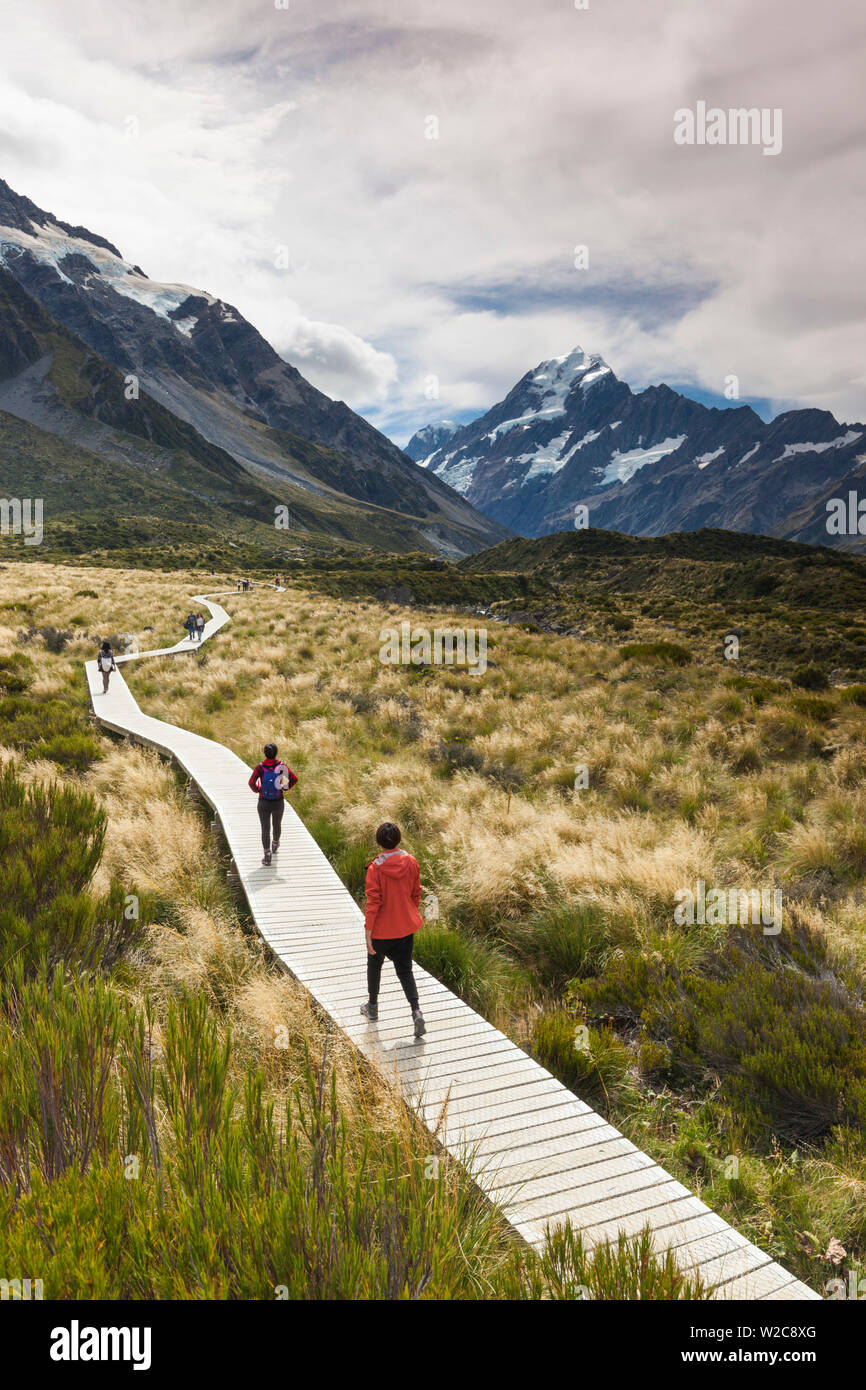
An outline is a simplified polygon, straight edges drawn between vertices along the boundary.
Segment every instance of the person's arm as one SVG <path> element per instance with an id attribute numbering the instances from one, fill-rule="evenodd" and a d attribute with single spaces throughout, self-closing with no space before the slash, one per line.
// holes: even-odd
<path id="1" fill-rule="evenodd" d="M 248 784 L 253 791 L 258 794 L 260 790 L 261 765 L 256 765 L 250 778 Z"/>
<path id="2" fill-rule="evenodd" d="M 420 870 L 416 860 L 414 869 L 410 891 L 412 901 L 417 910 L 419 906 L 421 897 Z"/>
<path id="3" fill-rule="evenodd" d="M 285 769 L 287 776 L 287 785 L 285 790 L 291 790 L 298 781 L 297 775 L 286 765 Z"/>
<path id="4" fill-rule="evenodd" d="M 382 895 L 378 872 L 374 862 L 367 867 L 366 885 L 365 933 L 368 954 L 376 954 L 372 945 L 372 935 L 378 913 L 382 903 Z"/>

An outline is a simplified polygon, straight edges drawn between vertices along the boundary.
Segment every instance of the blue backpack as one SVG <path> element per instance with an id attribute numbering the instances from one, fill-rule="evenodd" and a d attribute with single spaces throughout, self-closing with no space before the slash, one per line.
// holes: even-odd
<path id="1" fill-rule="evenodd" d="M 270 801 L 280 799 L 282 788 L 283 767 L 278 762 L 274 767 L 270 768 L 262 766 L 261 771 L 260 785 L 261 789 L 260 793 L 263 799 Z"/>

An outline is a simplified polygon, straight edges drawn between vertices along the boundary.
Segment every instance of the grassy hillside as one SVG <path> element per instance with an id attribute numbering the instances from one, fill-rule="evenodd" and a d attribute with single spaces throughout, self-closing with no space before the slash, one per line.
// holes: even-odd
<path id="1" fill-rule="evenodd" d="M 382 509 L 327 494 L 312 494 L 292 484 L 269 485 L 240 469 L 216 471 L 185 450 L 135 444 L 136 460 L 129 465 L 106 458 L 0 411 L 0 471 L 4 497 L 44 499 L 44 536 L 38 558 L 86 558 L 89 563 L 173 569 L 184 566 L 262 571 L 284 566 L 296 553 L 328 555 L 335 547 L 376 547 L 386 537 L 389 548 L 416 551 L 419 543 L 418 521 Z M 25 547 L 21 539 L 0 535 L 0 557 L 35 560 L 37 547 Z M 289 507 L 289 529 L 274 528 L 276 505 Z M 147 468 L 140 465 L 142 451 L 147 455 Z"/>
<path id="2" fill-rule="evenodd" d="M 508 542 L 454 564 L 422 555 L 394 556 L 346 555 L 310 559 L 291 566 L 294 580 L 325 596 L 361 599 L 396 591 L 413 612 L 438 605 L 500 622 L 516 622 L 525 630 L 626 646 L 663 639 L 683 646 L 692 658 L 715 663 L 734 648 L 727 638 L 737 637 L 738 653 L 727 665 L 731 673 L 801 679 L 851 684 L 866 681 L 866 559 L 765 537 L 706 531 L 646 539 L 595 530 Z"/>

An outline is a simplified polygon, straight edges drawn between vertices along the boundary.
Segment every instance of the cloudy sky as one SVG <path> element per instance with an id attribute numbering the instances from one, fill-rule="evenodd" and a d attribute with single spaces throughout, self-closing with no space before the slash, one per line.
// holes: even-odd
<path id="1" fill-rule="evenodd" d="M 866 195 L 864 191 L 866 14 L 858 0 L 610 0 L 500 0 L 286 0 L 79 0 L 0 0 L 0 177 L 58 216 L 104 234 L 154 278 L 205 288 L 239 308 L 316 385 L 365 413 L 401 443 L 427 420 L 480 414 L 536 363 L 579 345 L 604 357 L 635 388 L 663 380 L 715 398 L 736 375 L 742 399 L 762 400 L 770 411 L 817 404 L 850 421 L 866 419 Z M 677 145 L 673 112 L 701 101 L 711 106 L 781 109 L 783 151 L 768 157 L 759 145 Z M 574 266 L 577 246 L 588 248 L 588 266 Z"/>

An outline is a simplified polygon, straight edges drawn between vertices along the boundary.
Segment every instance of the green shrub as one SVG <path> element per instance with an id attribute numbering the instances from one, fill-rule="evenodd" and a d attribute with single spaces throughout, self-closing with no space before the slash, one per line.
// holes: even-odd
<path id="1" fill-rule="evenodd" d="M 836 715 L 836 706 L 832 700 L 813 695 L 805 695 L 803 696 L 794 696 L 791 701 L 792 709 L 817 723 L 827 723 Z"/>
<path id="2" fill-rule="evenodd" d="M 665 1045 L 669 1052 L 672 1084 L 698 1087 L 731 1112 L 755 1142 L 766 1142 L 772 1133 L 797 1143 L 825 1139 L 837 1124 L 859 1129 L 866 1123 L 866 1013 L 854 997 L 828 973 L 824 944 L 814 933 L 788 925 L 785 939 L 762 936 L 752 927 L 731 929 L 728 941 L 707 960 L 702 970 L 678 968 L 657 958 L 623 956 L 612 959 L 602 977 L 574 986 L 592 1016 L 642 1026 L 644 1039 Z"/>
<path id="3" fill-rule="evenodd" d="M 310 815 L 305 817 L 306 828 L 329 859 L 334 863 L 338 856 L 346 850 L 347 844 L 346 837 L 338 825 L 327 817 L 316 815 Z"/>
<path id="4" fill-rule="evenodd" d="M 334 866 L 339 876 L 351 892 L 357 896 L 364 893 L 367 867 L 377 851 L 365 843 L 354 843 L 340 850 L 334 858 Z"/>
<path id="5" fill-rule="evenodd" d="M 92 796 L 62 785 L 24 787 L 10 764 L 0 772 L 0 961 L 16 960 L 29 974 L 61 964 L 82 968 L 110 969 L 123 953 L 139 943 L 146 918 L 146 903 L 142 899 L 138 920 L 125 918 L 125 890 L 115 883 L 104 898 L 97 899 L 87 890 L 102 854 L 106 817 Z"/>
<path id="6" fill-rule="evenodd" d="M 685 666 L 691 662 L 691 653 L 682 645 L 667 641 L 656 641 L 624 644 L 620 649 L 620 660 L 633 660 L 642 664 L 659 664 L 667 666 Z"/>
<path id="7" fill-rule="evenodd" d="M 750 738 L 744 741 L 737 747 L 733 749 L 730 764 L 732 772 L 739 775 L 744 775 L 759 771 L 762 764 L 760 750 Z"/>
<path id="8" fill-rule="evenodd" d="M 669 1048 L 665 1045 L 652 1038 L 646 1038 L 641 1043 L 638 1054 L 638 1063 L 641 1073 L 647 1080 L 656 1082 L 666 1080 L 670 1073 L 671 1065 L 671 1054 Z"/>
<path id="9" fill-rule="evenodd" d="M 820 753 L 822 741 L 802 717 L 792 710 L 773 708 L 762 714 L 759 729 L 764 746 L 773 757 L 784 761 L 809 758 Z"/>
<path id="10" fill-rule="evenodd" d="M 532 1040 L 533 1056 L 564 1084 L 589 1103 L 609 1105 L 622 1089 L 627 1078 L 631 1059 L 628 1048 L 609 1027 L 588 1030 L 567 1010 L 560 1008 L 541 1014 L 533 1027 Z"/>
<path id="11" fill-rule="evenodd" d="M 827 674 L 821 669 L 814 665 L 800 665 L 792 672 L 792 680 L 794 684 L 802 688 L 812 690 L 824 690 L 829 688 L 829 680 Z"/>
<path id="12" fill-rule="evenodd" d="M 592 904 L 582 904 L 573 907 L 559 906 L 537 914 L 519 926 L 508 931 L 508 942 L 529 965 L 543 986 L 553 991 L 560 991 L 573 979 L 594 974 L 600 966 L 608 943 L 608 925 L 604 914 Z"/>
<path id="13" fill-rule="evenodd" d="M 676 1265 L 672 1251 L 656 1249 L 658 1240 L 647 1227 L 634 1239 L 621 1232 L 616 1241 L 602 1242 L 590 1252 L 585 1249 L 582 1235 L 567 1222 L 549 1234 L 540 1261 L 543 1286 L 535 1296 L 570 1301 L 581 1299 L 609 1301 L 649 1300 L 656 1301 L 705 1301 L 713 1296 L 698 1274 L 688 1277 Z"/>
<path id="14" fill-rule="evenodd" d="M 449 777 L 459 770 L 470 770 L 479 771 L 484 767 L 483 756 L 470 746 L 456 739 L 451 740 L 440 742 L 437 750 L 432 750 L 430 756 L 436 765 L 435 769 L 439 775 Z"/>
<path id="15" fill-rule="evenodd" d="M 488 1015 L 494 1012 L 518 982 L 518 974 L 498 949 L 486 942 L 467 936 L 444 924 L 428 925 L 416 934 L 414 952 L 419 964 L 475 1009 Z"/>
<path id="16" fill-rule="evenodd" d="M 35 745 L 34 755 L 49 759 L 65 769 L 81 772 L 86 771 L 101 755 L 101 749 L 97 740 L 89 734 L 75 732 L 67 734 L 57 734 Z"/>

